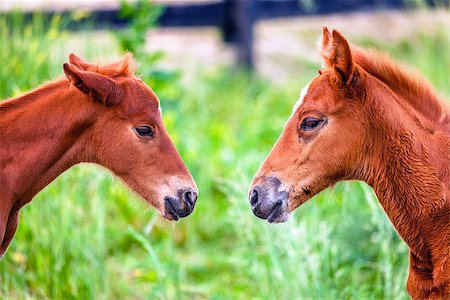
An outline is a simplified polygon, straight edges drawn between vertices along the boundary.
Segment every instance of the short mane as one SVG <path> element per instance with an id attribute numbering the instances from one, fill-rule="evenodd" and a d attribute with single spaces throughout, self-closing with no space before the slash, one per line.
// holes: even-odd
<path id="1" fill-rule="evenodd" d="M 388 86 L 392 91 L 410 104 L 412 108 L 434 124 L 443 129 L 450 134 L 450 111 L 440 99 L 435 91 L 425 78 L 419 74 L 399 64 L 394 62 L 385 54 L 380 53 L 375 50 L 364 50 L 352 45 L 351 50 L 354 61 L 367 72 L 380 80 Z"/>

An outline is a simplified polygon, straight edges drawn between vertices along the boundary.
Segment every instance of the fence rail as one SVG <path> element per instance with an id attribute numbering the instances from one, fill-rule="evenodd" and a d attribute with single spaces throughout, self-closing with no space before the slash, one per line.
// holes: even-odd
<path id="1" fill-rule="evenodd" d="M 361 11 L 367 12 L 390 9 L 403 9 L 412 7 L 413 0 L 291 0 L 224 0 L 220 2 L 207 2 L 197 3 L 189 2 L 178 4 L 167 4 L 158 21 L 159 26 L 166 27 L 194 27 L 213 26 L 222 29 L 224 41 L 233 44 L 237 52 L 237 58 L 238 64 L 249 68 L 253 68 L 253 32 L 254 24 L 260 20 L 315 15 L 320 15 Z M 97 28 L 112 27 L 120 28 L 126 26 L 129 20 L 119 17 L 119 10 L 97 10 L 92 12 L 90 16 L 82 21 L 93 25 Z M 425 0 L 429 7 L 434 7 L 438 4 L 449 7 L 449 0 Z M 75 29 L 82 28 L 79 23 L 70 23 L 68 29 Z M 46 12 L 51 17 L 55 12 Z M 62 15 L 70 13 L 66 12 Z"/>

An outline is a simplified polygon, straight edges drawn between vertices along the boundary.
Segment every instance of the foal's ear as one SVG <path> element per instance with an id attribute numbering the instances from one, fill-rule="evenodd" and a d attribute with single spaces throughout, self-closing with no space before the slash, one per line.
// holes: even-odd
<path id="1" fill-rule="evenodd" d="M 79 68 L 83 70 L 86 70 L 94 66 L 94 65 L 90 63 L 85 61 L 77 56 L 73 53 L 70 53 L 69 56 L 69 62 L 70 64 Z"/>
<path id="2" fill-rule="evenodd" d="M 321 53 L 321 55 L 324 61 L 324 65 L 327 67 L 331 67 L 330 55 L 331 55 L 332 36 L 327 27 L 324 26 L 322 29 L 322 36 L 320 40 L 319 41 L 319 49 Z"/>
<path id="3" fill-rule="evenodd" d="M 321 53 L 324 60 L 326 66 L 334 69 L 335 74 L 340 83 L 348 84 L 352 77 L 354 69 L 351 51 L 348 43 L 344 37 L 337 31 L 333 29 L 332 36 L 328 31 L 325 27 L 324 29 L 322 43 Z"/>
<path id="4" fill-rule="evenodd" d="M 90 96 L 95 100 L 107 106 L 113 106 L 117 104 L 122 100 L 124 93 L 120 85 L 111 79 L 103 75 L 97 73 L 80 70 L 64 62 L 63 68 L 66 76 L 71 83 L 84 93 Z"/>
<path id="5" fill-rule="evenodd" d="M 353 63 L 351 51 L 348 43 L 344 37 L 337 31 L 333 29 L 332 38 L 333 36 L 332 47 L 332 52 L 334 67 L 335 72 L 340 81 L 345 84 L 349 82 L 353 74 Z"/>

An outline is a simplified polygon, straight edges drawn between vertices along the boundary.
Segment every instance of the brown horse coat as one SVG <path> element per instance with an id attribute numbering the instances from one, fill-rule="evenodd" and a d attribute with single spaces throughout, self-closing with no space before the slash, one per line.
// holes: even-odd
<path id="1" fill-rule="evenodd" d="M 165 218 L 173 220 L 189 215 L 193 210 L 197 196 L 197 188 L 194 181 L 169 137 L 163 123 L 159 101 L 155 93 L 138 78 L 134 76 L 131 68 L 132 60 L 131 55 L 126 55 L 121 61 L 105 66 L 88 63 L 71 54 L 69 58 L 69 64 L 64 64 L 65 77 L 46 84 L 20 97 L 8 100 L 0 103 L 0 257 L 4 254 L 16 230 L 19 210 L 24 205 L 31 201 L 36 194 L 59 175 L 72 166 L 81 162 L 90 162 L 102 165 L 112 171 L 151 204 L 156 207 Z"/>
<path id="2" fill-rule="evenodd" d="M 320 48 L 325 66 L 303 91 L 299 101 L 281 136 L 255 176 L 250 189 L 250 203 L 256 216 L 272 222 L 284 222 L 293 210 L 319 192 L 339 181 L 348 180 L 362 180 L 372 186 L 383 208 L 396 229 L 410 249 L 410 267 L 407 289 L 413 299 L 450 299 L 450 112 L 428 83 L 420 76 L 394 63 L 384 55 L 365 51 L 350 45 L 338 31 L 329 32 L 325 27 Z"/>

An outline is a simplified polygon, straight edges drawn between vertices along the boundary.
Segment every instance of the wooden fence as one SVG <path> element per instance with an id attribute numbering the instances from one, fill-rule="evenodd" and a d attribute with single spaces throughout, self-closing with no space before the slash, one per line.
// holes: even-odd
<path id="1" fill-rule="evenodd" d="M 361 11 L 367 12 L 381 10 L 410 8 L 416 2 L 412 0 L 223 0 L 219 2 L 205 2 L 197 3 L 187 0 L 180 4 L 167 4 L 158 21 L 159 26 L 166 27 L 192 27 L 213 26 L 222 29 L 224 42 L 233 44 L 237 52 L 237 63 L 242 66 L 253 68 L 253 35 L 255 23 L 261 20 L 292 17 Z M 84 21 L 97 27 L 125 27 L 129 20 L 119 17 L 118 10 L 96 10 Z M 425 0 L 424 2 L 430 7 L 441 5 L 448 7 L 450 0 Z M 78 24 L 71 24 L 70 28 L 80 28 Z M 49 15 L 54 14 L 49 11 Z"/>

